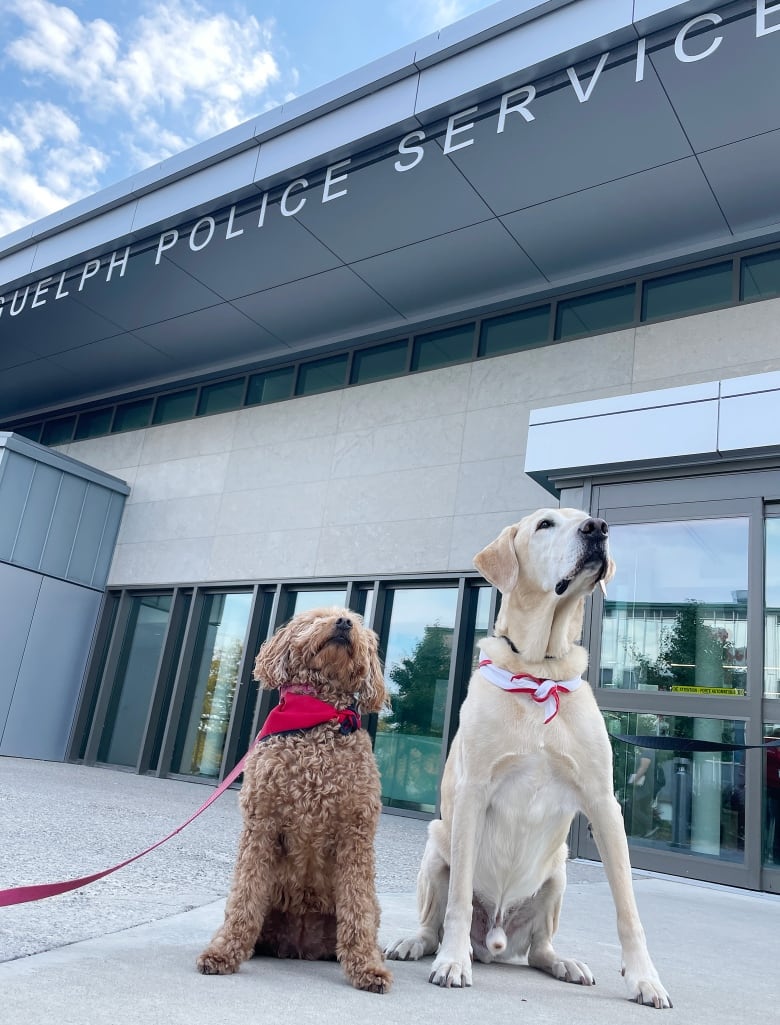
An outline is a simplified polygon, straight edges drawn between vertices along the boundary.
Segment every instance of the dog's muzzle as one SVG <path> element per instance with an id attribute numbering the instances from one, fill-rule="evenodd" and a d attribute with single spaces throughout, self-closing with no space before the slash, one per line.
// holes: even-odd
<path id="1" fill-rule="evenodd" d="M 572 574 L 568 577 L 560 579 L 555 586 L 555 593 L 559 596 L 565 593 L 573 579 L 585 570 L 591 568 L 594 564 L 598 564 L 598 571 L 594 581 L 594 587 L 606 575 L 608 566 L 607 540 L 609 531 L 608 523 L 603 519 L 590 517 L 583 522 L 579 528 L 582 546 L 581 556 Z"/>

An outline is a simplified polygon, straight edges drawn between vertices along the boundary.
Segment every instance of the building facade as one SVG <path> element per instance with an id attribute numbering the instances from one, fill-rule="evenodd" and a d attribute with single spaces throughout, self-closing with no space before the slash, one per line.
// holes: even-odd
<path id="1" fill-rule="evenodd" d="M 107 578 L 69 583 L 105 597 L 77 629 L 85 656 L 70 669 L 57 727 L 69 737 L 62 757 L 149 773 L 217 781 L 239 760 L 270 706 L 251 678 L 253 656 L 265 636 L 297 610 L 334 601 L 362 613 L 379 634 L 393 707 L 370 722 L 387 809 L 428 816 L 480 639 L 490 628 L 499 597 L 473 569 L 473 555 L 522 514 L 560 501 L 608 518 L 618 572 L 606 598 L 595 598 L 585 620 L 593 685 L 610 731 L 754 745 L 780 733 L 780 432 L 775 412 L 780 391 L 780 209 L 775 170 L 780 152 L 780 114 L 774 101 L 780 64 L 780 4 L 589 0 L 507 1 L 1 241 L 0 260 L 0 429 L 41 462 L 57 457 L 125 499 Z M 637 752 L 614 738 L 615 782 L 636 866 L 780 893 L 780 777 L 772 750 Z M 44 525 L 63 551 L 80 523 L 56 490 Z M 19 525 L 32 515 L 39 481 L 16 485 Z M 44 560 L 44 544 L 27 570 L 59 582 L 63 563 Z M 572 852 L 597 857 L 585 822 L 575 823 Z M 641 757 L 651 758 L 653 784 L 643 791 L 630 782 Z M 14 546 L 0 550 L 0 570 L 14 565 Z"/>

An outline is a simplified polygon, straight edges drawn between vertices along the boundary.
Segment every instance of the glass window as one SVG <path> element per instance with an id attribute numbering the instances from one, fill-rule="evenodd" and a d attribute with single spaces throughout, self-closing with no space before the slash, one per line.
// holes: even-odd
<path id="1" fill-rule="evenodd" d="M 301 364 L 299 370 L 295 391 L 296 396 L 308 395 L 343 387 L 345 383 L 348 354 L 346 354 Z"/>
<path id="2" fill-rule="evenodd" d="M 414 340 L 411 369 L 417 371 L 432 369 L 470 360 L 473 356 L 475 323 L 458 326 L 417 336 Z"/>
<path id="3" fill-rule="evenodd" d="M 132 598 L 130 610 L 101 740 L 99 745 L 97 759 L 105 763 L 135 767 L 139 759 L 150 704 L 171 611 L 172 594 L 136 596 Z"/>
<path id="4" fill-rule="evenodd" d="M 743 258 L 741 262 L 741 299 L 745 300 L 775 296 L 780 294 L 780 249 Z"/>
<path id="5" fill-rule="evenodd" d="M 45 422 L 43 428 L 41 443 L 47 446 L 53 446 L 69 443 L 72 439 L 76 423 L 76 416 L 74 415 Z"/>
<path id="6" fill-rule="evenodd" d="M 745 695 L 747 672 L 747 636 L 748 518 L 730 518 L 611 526 L 610 548 L 618 570 L 608 586 L 603 612 L 600 685 L 604 687 L 700 694 Z"/>
<path id="7" fill-rule="evenodd" d="M 666 276 L 645 282 L 642 300 L 642 320 L 676 316 L 727 304 L 732 301 L 732 261 Z"/>
<path id="8" fill-rule="evenodd" d="M 194 417 L 197 394 L 197 389 L 193 388 L 170 394 L 159 396 L 156 403 L 152 420 L 154 425 L 165 424 Z"/>
<path id="9" fill-rule="evenodd" d="M 584 334 L 592 334 L 627 326 L 633 323 L 635 318 L 634 309 L 635 286 L 633 284 L 564 300 L 558 303 L 555 330 L 555 338 L 561 340 Z"/>
<path id="10" fill-rule="evenodd" d="M 405 373 L 406 369 L 408 349 L 408 339 L 393 342 L 363 350 L 358 350 L 354 353 L 351 374 L 351 383 L 357 385 L 399 376 Z"/>
<path id="11" fill-rule="evenodd" d="M 766 518 L 765 537 L 765 657 L 764 692 L 767 697 L 780 697 L 780 515 Z"/>
<path id="12" fill-rule="evenodd" d="M 306 590 L 290 592 L 289 597 L 289 617 L 301 612 L 308 611 L 319 607 L 336 606 L 344 607 L 346 602 L 346 588 L 337 588 L 324 590 Z"/>
<path id="13" fill-rule="evenodd" d="M 154 403 L 153 397 L 125 403 L 117 405 L 112 428 L 112 432 L 141 429 L 149 425 Z"/>
<path id="14" fill-rule="evenodd" d="M 375 752 L 381 775 L 383 800 L 387 806 L 430 812 L 435 812 L 443 732 L 458 594 L 457 588 L 400 588 L 388 592 L 383 634 L 386 652 L 384 674 L 391 701 L 391 709 L 380 713 L 375 742 Z"/>
<path id="15" fill-rule="evenodd" d="M 201 416 L 234 410 L 241 407 L 243 400 L 245 385 L 245 378 L 240 378 L 230 381 L 220 382 L 202 387 L 197 409 L 197 415 Z"/>
<path id="16" fill-rule="evenodd" d="M 182 718 L 173 755 L 172 772 L 217 778 L 220 771 L 223 751 L 242 659 L 252 599 L 251 593 L 225 593 L 205 595 L 197 634 L 194 657 L 188 680 Z"/>
<path id="17" fill-rule="evenodd" d="M 82 413 L 79 416 L 75 434 L 75 440 L 81 440 L 104 435 L 110 432 L 113 413 L 113 407 Z"/>
<path id="18" fill-rule="evenodd" d="M 495 356 L 545 344 L 549 340 L 550 304 L 486 320 L 481 324 L 479 347 L 479 356 L 485 357 Z"/>
<path id="19" fill-rule="evenodd" d="M 745 743 L 744 721 L 662 715 L 646 713 L 603 711 L 613 749 L 615 793 L 622 809 L 627 833 L 631 844 L 678 853 L 703 855 L 731 862 L 743 861 L 745 820 L 745 752 L 691 752 L 634 747 L 617 740 L 616 735 L 661 735 L 720 743 Z"/>
<path id="20" fill-rule="evenodd" d="M 268 403 L 291 398 L 295 368 L 290 366 L 250 376 L 245 405 L 249 406 Z"/>
<path id="21" fill-rule="evenodd" d="M 37 423 L 35 424 L 31 424 L 20 427 L 12 427 L 11 430 L 15 433 L 34 442 L 38 442 L 41 436 L 43 425 L 42 423 Z"/>
<path id="22" fill-rule="evenodd" d="M 488 586 L 478 587 L 478 596 L 475 616 L 474 639 L 471 666 L 471 673 L 475 672 L 478 665 L 480 656 L 479 645 L 480 641 L 489 635 L 490 625 L 489 619 L 492 588 Z"/>
<path id="23" fill-rule="evenodd" d="M 780 746 L 765 749 L 764 823 L 764 863 L 769 866 L 780 867 Z M 764 723 L 764 737 L 767 742 L 780 740 L 780 723 Z"/>

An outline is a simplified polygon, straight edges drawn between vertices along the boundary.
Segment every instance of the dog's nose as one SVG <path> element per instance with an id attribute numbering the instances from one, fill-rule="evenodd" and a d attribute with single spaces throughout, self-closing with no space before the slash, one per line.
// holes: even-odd
<path id="1" fill-rule="evenodd" d="M 609 530 L 607 522 L 604 519 L 591 517 L 583 522 L 579 529 L 584 535 L 600 535 L 605 538 Z"/>
<path id="2" fill-rule="evenodd" d="M 339 617 L 336 622 L 336 628 L 343 631 L 350 631 L 352 627 L 352 620 L 347 617 Z"/>

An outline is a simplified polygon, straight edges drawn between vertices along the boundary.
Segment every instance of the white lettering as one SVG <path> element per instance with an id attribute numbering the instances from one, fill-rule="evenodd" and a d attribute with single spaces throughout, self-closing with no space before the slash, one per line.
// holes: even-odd
<path id="1" fill-rule="evenodd" d="M 347 180 L 348 174 L 339 175 L 334 177 L 332 172 L 348 166 L 351 162 L 351 157 L 327 168 L 323 190 L 322 204 L 345 195 L 349 191 L 345 188 L 337 192 L 330 191 L 333 184 L 342 182 Z"/>
<path id="2" fill-rule="evenodd" d="M 53 277 L 48 277 L 39 282 L 36 287 L 33 299 L 31 303 L 31 309 L 45 304 L 47 300 L 43 297 L 48 290 L 49 286 L 53 280 Z"/>
<path id="3" fill-rule="evenodd" d="M 412 146 L 408 145 L 411 141 L 421 142 L 425 140 L 426 136 L 425 132 L 421 130 L 415 130 L 404 137 L 399 144 L 398 153 L 402 156 L 416 154 L 415 158 L 410 164 L 402 164 L 400 160 L 396 161 L 394 165 L 396 171 L 403 172 L 414 168 L 424 158 L 424 148 L 421 146 Z"/>
<path id="4" fill-rule="evenodd" d="M 767 7 L 767 0 L 757 0 L 756 21 L 756 39 L 763 36 L 780 30 L 780 21 L 776 24 L 770 27 L 766 26 L 767 15 L 776 15 L 780 16 L 780 4 L 775 0 L 768 0 L 771 6 Z"/>
<path id="5" fill-rule="evenodd" d="M 536 90 L 533 85 L 525 86 L 502 95 L 498 118 L 497 135 L 504 132 L 507 114 L 511 112 L 519 112 L 527 123 L 535 120 L 534 115 L 526 109 L 529 103 L 533 101 L 536 95 Z M 511 105 L 509 104 L 521 95 L 526 96 L 521 103 Z"/>
<path id="6" fill-rule="evenodd" d="M 21 307 L 16 308 L 17 299 L 19 294 L 18 288 L 14 293 L 14 297 L 11 303 L 10 314 L 11 316 L 15 316 L 22 312 L 26 304 L 29 289 L 29 285 L 25 287 Z"/>
<path id="7" fill-rule="evenodd" d="M 646 39 L 643 37 L 638 40 L 636 65 L 635 82 L 639 83 L 644 80 L 644 75 L 646 52 Z"/>
<path id="8" fill-rule="evenodd" d="M 67 271 L 63 271 L 60 276 L 57 289 L 55 296 L 55 300 L 57 300 L 68 296 L 70 291 L 63 291 L 63 288 L 65 281 Z"/>
<path id="9" fill-rule="evenodd" d="M 109 264 L 106 278 L 106 282 L 110 281 L 114 270 L 117 266 L 122 267 L 119 274 L 120 278 L 124 276 L 127 266 L 131 246 L 127 246 L 122 256 L 117 260 L 117 251 L 112 253 Z"/>
<path id="10" fill-rule="evenodd" d="M 589 82 L 587 88 L 583 91 L 580 81 L 573 66 L 567 68 L 567 74 L 580 103 L 583 103 L 588 101 L 609 57 L 609 52 L 602 54 L 596 67 L 592 74 Z"/>
<path id="11" fill-rule="evenodd" d="M 209 215 L 200 219 L 193 227 L 190 233 L 189 241 L 189 245 L 192 251 L 199 251 L 209 244 L 214 234 L 215 228 L 215 219 Z M 203 226 L 207 226 L 208 230 L 205 239 L 196 245 L 195 236 Z"/>
<path id="12" fill-rule="evenodd" d="M 258 227 L 262 227 L 264 223 L 267 205 L 268 194 L 267 192 L 263 194 L 258 222 Z"/>
<path id="13" fill-rule="evenodd" d="M 245 229 L 241 228 L 235 231 L 234 228 L 235 204 L 230 210 L 228 222 L 226 230 L 225 239 L 228 240 L 234 237 L 240 236 Z"/>
<path id="14" fill-rule="evenodd" d="M 159 265 L 162 253 L 168 249 L 172 248 L 178 240 L 179 234 L 177 229 L 171 229 L 170 231 L 162 233 L 159 239 L 155 261 L 155 265 Z"/>
<path id="15" fill-rule="evenodd" d="M 281 214 L 286 217 L 293 216 L 301 210 L 306 201 L 306 197 L 301 197 L 296 207 L 288 210 L 287 201 L 291 192 L 295 189 L 305 189 L 308 185 L 308 181 L 302 178 L 294 181 L 287 186 L 283 193 L 280 203 Z"/>
<path id="16" fill-rule="evenodd" d="M 686 52 L 684 45 L 688 32 L 694 27 L 706 23 L 717 25 L 721 23 L 723 19 L 718 14 L 710 13 L 694 18 L 681 28 L 676 37 L 674 48 L 675 55 L 679 62 L 690 63 L 704 59 L 713 53 L 719 46 L 722 41 L 723 36 L 717 36 L 712 42 L 709 47 L 700 53 L 691 55 Z"/>
<path id="17" fill-rule="evenodd" d="M 454 135 L 468 131 L 474 127 L 474 123 L 470 122 L 466 124 L 455 127 L 456 120 L 471 116 L 477 112 L 479 107 L 475 106 L 451 116 L 448 121 L 443 150 L 444 154 L 446 155 L 453 151 L 467 147 L 473 144 L 474 140 L 473 138 L 453 144 L 452 139 Z"/>
<path id="18" fill-rule="evenodd" d="M 86 280 L 98 273 L 101 264 L 99 258 L 87 262 L 84 267 L 82 272 L 78 292 L 82 291 Z"/>

